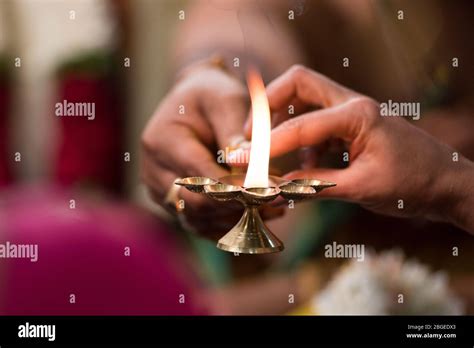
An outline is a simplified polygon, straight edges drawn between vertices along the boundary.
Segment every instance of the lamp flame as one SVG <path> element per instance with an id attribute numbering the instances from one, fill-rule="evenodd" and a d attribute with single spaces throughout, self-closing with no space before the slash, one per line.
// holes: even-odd
<path id="1" fill-rule="evenodd" d="M 269 182 L 268 178 L 269 174 L 270 144 L 271 140 L 271 127 L 270 110 L 263 81 L 259 73 L 254 69 L 249 69 L 247 76 L 247 81 L 251 98 L 252 112 L 252 131 L 250 155 L 248 168 L 244 183 L 244 187 L 250 188 L 255 187 L 269 187 Z"/>

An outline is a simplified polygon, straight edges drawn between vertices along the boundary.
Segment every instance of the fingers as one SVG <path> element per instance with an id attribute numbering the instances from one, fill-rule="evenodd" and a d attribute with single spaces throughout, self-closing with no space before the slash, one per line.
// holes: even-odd
<path id="1" fill-rule="evenodd" d="M 296 98 L 293 98 L 290 103 L 287 104 L 282 108 L 278 110 L 272 110 L 272 118 L 271 120 L 272 124 L 272 128 L 274 128 L 283 122 L 290 118 L 295 117 L 303 113 L 310 111 L 311 107 L 300 100 Z"/>
<path id="2" fill-rule="evenodd" d="M 241 94 L 243 95 L 234 95 L 226 97 L 222 100 L 216 101 L 214 105 L 207 110 L 208 115 L 211 126 L 213 129 L 217 144 L 221 150 L 225 148 L 225 147 L 230 145 L 231 141 L 238 136 L 242 136 L 243 132 L 243 127 L 248 111 L 247 95 Z"/>
<path id="3" fill-rule="evenodd" d="M 213 178 L 219 178 L 230 173 L 216 163 L 215 159 L 209 151 L 189 129 L 183 126 L 168 127 L 168 132 L 150 141 L 145 140 L 143 144 L 144 152 L 142 163 L 142 171 L 143 180 L 155 191 L 155 197 L 159 197 L 158 203 L 162 203 L 168 191 L 176 178 L 190 176 L 205 176 Z M 208 206 L 212 205 L 212 201 L 202 196 L 186 192 L 183 192 L 181 197 L 190 208 L 199 209 L 204 206 Z"/>
<path id="4" fill-rule="evenodd" d="M 188 176 L 204 176 L 214 178 L 218 178 L 230 174 L 226 170 L 217 163 L 215 157 L 190 129 L 184 126 L 176 126 L 172 128 L 169 127 L 168 132 L 160 136 L 159 140 L 156 145 L 147 151 L 151 157 L 163 167 L 168 168 L 181 177 Z"/>
<path id="5" fill-rule="evenodd" d="M 289 120 L 281 124 L 272 131 L 271 148 L 271 157 L 278 156 L 299 148 L 314 145 L 320 144 L 331 138 L 338 138 L 351 143 L 359 134 L 365 119 L 355 99 L 337 106 L 308 113 Z"/>
<path id="6" fill-rule="evenodd" d="M 303 148 L 321 144 L 332 138 L 338 138 L 350 142 L 358 136 L 366 118 L 361 109 L 359 99 L 352 99 L 345 103 L 334 107 L 322 109 L 298 116 L 284 122 L 272 130 L 271 147 L 271 157 L 276 157 L 300 148 Z M 229 154 L 228 158 L 230 166 L 239 167 L 246 166 L 249 155 L 250 149 L 237 149 Z"/>
<path id="7" fill-rule="evenodd" d="M 218 218 L 233 214 L 242 210 L 241 204 L 230 202 L 224 205 L 220 204 L 218 209 L 217 202 L 205 196 L 193 193 L 181 188 L 178 196 L 176 200 L 184 200 L 184 209 L 187 216 L 214 217 Z M 146 163 L 146 169 L 142 169 L 143 181 L 147 184 L 149 193 L 153 201 L 168 207 L 164 205 L 166 196 L 178 175 L 175 173 L 165 169 L 155 163 Z"/>
<path id="8" fill-rule="evenodd" d="M 175 179 L 176 179 L 176 174 L 173 172 L 162 167 L 152 160 L 151 158 L 147 157 L 142 160 L 141 169 L 141 174 L 142 180 L 148 187 L 151 192 L 152 199 L 158 203 L 163 203 L 167 193 Z"/>
<path id="9" fill-rule="evenodd" d="M 295 98 L 300 100 L 306 104 L 315 106 L 330 107 L 344 102 L 358 95 L 357 93 L 340 85 L 326 77 L 318 73 L 298 65 L 293 67 L 272 82 L 267 88 L 267 95 L 269 99 L 269 103 L 271 110 L 278 110 L 287 105 Z"/>
<path id="10" fill-rule="evenodd" d="M 293 98 L 290 103 L 278 110 L 271 110 L 271 122 L 272 128 L 276 127 L 281 123 L 292 117 L 297 116 L 305 112 L 309 111 L 309 106 L 297 98 Z M 244 125 L 244 134 L 247 139 L 251 139 L 252 123 L 252 118 L 250 112 Z"/>
<path id="11" fill-rule="evenodd" d="M 292 106 L 293 115 L 297 115 L 308 110 L 308 106 L 319 107 L 330 107 L 347 101 L 352 98 L 359 96 L 357 93 L 340 85 L 326 77 L 318 73 L 299 65 L 295 65 L 268 85 L 266 90 L 270 108 L 272 112 L 272 127 L 276 126 L 290 118 L 292 114 L 289 113 L 288 106 Z M 244 133 L 247 138 L 250 138 L 252 125 L 252 120 L 250 116 L 246 120 L 244 127 Z"/>
<path id="12" fill-rule="evenodd" d="M 213 138 L 221 149 L 229 145 L 232 139 L 243 134 L 243 127 L 248 111 L 249 99 L 246 87 L 238 80 L 219 70 L 211 70 L 196 76 L 195 83 L 199 86 L 194 88 L 199 91 L 194 98 L 196 103 L 194 112 L 207 122 L 207 127 L 212 133 Z"/>
<path id="13" fill-rule="evenodd" d="M 317 147 L 313 147 L 315 146 L 301 148 L 298 154 L 300 158 L 301 164 L 301 168 L 304 169 L 308 169 L 316 167 L 319 161 L 319 158 L 324 151 L 326 150 L 327 146 L 322 145 Z"/>

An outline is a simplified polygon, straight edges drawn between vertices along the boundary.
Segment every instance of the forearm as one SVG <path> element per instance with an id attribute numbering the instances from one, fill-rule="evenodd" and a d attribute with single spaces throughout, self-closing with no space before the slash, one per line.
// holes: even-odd
<path id="1" fill-rule="evenodd" d="M 442 220 L 457 226 L 462 229 L 474 234 L 474 163 L 460 156 L 459 161 L 455 162 L 446 170 L 444 175 L 440 179 L 440 184 L 438 188 L 436 209 L 438 217 Z"/>
<path id="2" fill-rule="evenodd" d="M 474 159 L 474 138 L 472 135 L 472 130 L 474 127 L 474 118 L 472 112 L 474 105 L 470 105 L 468 101 L 463 101 L 460 105 L 443 108 L 433 109 L 422 115 L 421 119 L 414 123 L 435 137 L 441 142 L 457 150 L 473 162 Z"/>
<path id="3" fill-rule="evenodd" d="M 223 4 L 223 8 L 218 6 L 219 2 L 203 1 L 194 2 L 186 11 L 186 16 L 178 29 L 176 37 L 172 60 L 177 71 L 192 62 L 206 58 L 213 54 L 218 54 L 226 58 L 230 66 L 234 66 L 234 58 L 238 58 L 240 67 L 236 72 L 241 74 L 245 67 L 245 63 L 249 61 L 260 68 L 266 78 L 271 79 L 285 70 L 291 65 L 297 63 L 305 63 L 302 51 L 298 46 L 284 18 L 276 16 L 276 12 L 284 14 L 280 7 L 280 1 L 264 1 L 260 8 L 233 9 Z M 240 4 L 245 2 L 236 2 Z"/>

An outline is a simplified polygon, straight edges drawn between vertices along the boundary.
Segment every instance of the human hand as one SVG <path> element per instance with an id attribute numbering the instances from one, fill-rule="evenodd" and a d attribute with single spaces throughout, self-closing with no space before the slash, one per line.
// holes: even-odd
<path id="1" fill-rule="evenodd" d="M 227 169 L 216 162 L 217 150 L 229 146 L 233 138 L 242 134 L 243 124 L 248 111 L 248 98 L 247 91 L 243 84 L 225 71 L 211 66 L 194 68 L 180 80 L 175 85 L 161 103 L 147 125 L 142 135 L 142 148 L 141 171 L 142 177 L 149 189 L 152 199 L 163 206 L 165 197 L 176 177 L 203 176 L 217 178 L 230 174 Z M 242 208 L 237 204 L 217 204 L 209 198 L 180 189 L 180 197 L 185 203 L 184 213 L 187 221 L 199 232 L 212 238 L 222 234 L 236 223 L 241 214 Z M 267 218 L 281 214 L 281 210 L 276 208 L 265 213 Z M 184 107 L 184 114 L 179 113 L 180 108 Z"/>
<path id="2" fill-rule="evenodd" d="M 297 65 L 269 84 L 267 91 L 271 111 L 280 114 L 279 123 L 272 131 L 271 157 L 278 156 L 299 148 L 320 145 L 335 139 L 343 141 L 348 151 L 350 160 L 348 167 L 343 169 L 315 168 L 295 171 L 286 175 L 287 179 L 302 178 L 316 178 L 336 182 L 337 186 L 321 192 L 320 197 L 334 198 L 358 203 L 375 212 L 396 216 L 415 216 L 422 215 L 437 219 L 441 218 L 440 208 L 441 192 L 446 192 L 446 186 L 453 177 L 452 149 L 440 143 L 423 131 L 398 117 L 381 117 L 379 104 L 371 99 L 348 89 L 315 72 Z M 293 118 L 282 117 L 289 104 L 294 102 L 308 106 L 322 108 Z"/>

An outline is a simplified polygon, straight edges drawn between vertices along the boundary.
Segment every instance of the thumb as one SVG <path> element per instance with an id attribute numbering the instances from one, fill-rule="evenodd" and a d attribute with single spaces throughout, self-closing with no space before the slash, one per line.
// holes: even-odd
<path id="1" fill-rule="evenodd" d="M 228 146 L 231 146 L 233 142 L 236 138 L 242 137 L 243 128 L 242 127 L 245 121 L 248 110 L 246 95 L 242 93 L 240 94 L 235 93 L 225 97 L 222 97 L 214 102 L 211 106 L 207 106 L 204 111 L 207 115 L 217 143 L 217 144 L 221 150 Z"/>

